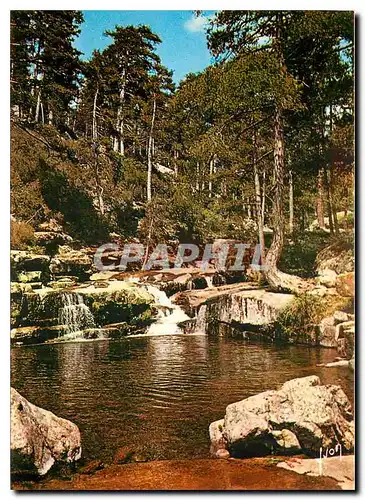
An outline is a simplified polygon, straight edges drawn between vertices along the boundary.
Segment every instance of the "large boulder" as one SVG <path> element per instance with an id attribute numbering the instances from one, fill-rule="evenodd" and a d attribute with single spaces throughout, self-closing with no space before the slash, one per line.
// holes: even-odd
<path id="1" fill-rule="evenodd" d="M 54 219 L 51 218 L 51 219 L 42 223 L 38 225 L 38 231 L 53 232 L 63 232 L 63 228 L 61 224 Z"/>
<path id="2" fill-rule="evenodd" d="M 335 287 L 336 282 L 337 274 L 336 272 L 330 269 L 326 268 L 319 270 L 319 275 L 316 280 L 318 284 L 323 285 L 326 287 L 330 288 L 331 287 Z"/>
<path id="3" fill-rule="evenodd" d="M 34 237 L 37 244 L 43 246 L 47 246 L 51 243 L 55 245 L 62 245 L 70 243 L 74 240 L 70 235 L 62 232 L 56 233 L 58 232 L 44 231 L 38 231 L 34 233 Z"/>
<path id="4" fill-rule="evenodd" d="M 353 298 L 355 294 L 355 276 L 354 272 L 348 272 L 350 273 L 345 273 L 338 276 L 337 276 L 335 284 L 336 290 L 338 294 L 344 297 L 349 297 Z"/>
<path id="5" fill-rule="evenodd" d="M 336 325 L 335 327 L 336 322 L 333 316 L 324 318 L 319 325 L 319 336 L 318 341 L 319 345 L 323 347 L 336 348 L 337 346 L 337 330 Z"/>
<path id="6" fill-rule="evenodd" d="M 58 417 L 51 412 L 43 409 L 32 404 L 19 394 L 15 389 L 11 388 L 11 473 L 44 475 L 57 462 L 71 463 L 81 458 L 81 439 L 78 426 L 68 420 Z"/>
<path id="7" fill-rule="evenodd" d="M 11 277 L 12 281 L 26 283 L 34 281 L 43 281 L 48 277 L 49 271 L 50 257 L 42 254 L 35 254 L 28 251 L 11 250 L 10 256 L 11 272 Z"/>
<path id="8" fill-rule="evenodd" d="M 212 451 L 224 448 L 234 457 L 257 456 L 263 456 L 271 453 L 282 454 L 305 453 L 310 455 L 319 456 L 320 447 L 327 448 L 341 444 L 343 452 L 351 452 L 354 447 L 354 428 L 350 403 L 340 387 L 333 385 L 320 385 L 320 380 L 316 375 L 287 381 L 278 391 L 270 390 L 227 406 L 224 421 L 220 420 L 211 424 L 209 429 L 212 446 Z"/>
<path id="9" fill-rule="evenodd" d="M 354 354 L 355 334 L 355 321 L 347 321 L 337 325 L 336 330 L 337 342 L 337 346 L 340 356 L 344 357 L 348 359 L 352 358 Z"/>
<path id="10" fill-rule="evenodd" d="M 354 271 L 354 245 L 351 239 L 342 237 L 341 239 L 323 249 L 317 254 L 316 261 L 316 266 L 318 273 L 322 270 L 329 269 L 334 271 L 338 274 L 350 272 Z"/>
<path id="11" fill-rule="evenodd" d="M 92 266 L 93 262 L 88 250 L 89 249 L 78 250 L 74 250 L 65 245 L 59 248 L 59 252 L 53 258 L 50 265 L 50 272 L 56 276 L 76 276 L 86 280 L 92 272 Z"/>

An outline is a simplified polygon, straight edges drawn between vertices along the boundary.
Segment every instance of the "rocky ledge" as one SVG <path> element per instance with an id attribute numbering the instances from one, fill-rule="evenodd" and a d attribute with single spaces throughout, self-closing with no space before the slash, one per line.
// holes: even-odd
<path id="1" fill-rule="evenodd" d="M 339 386 L 331 385 L 320 385 L 320 380 L 316 375 L 287 381 L 279 390 L 270 390 L 227 406 L 224 419 L 212 423 L 209 428 L 212 450 L 218 457 L 226 457 L 230 455 L 237 457 L 264 456 L 270 454 L 296 454 L 303 453 L 319 458 L 321 449 L 341 449 L 341 453 L 351 453 L 354 448 L 354 425 L 351 406 L 344 392 Z"/>
<path id="2" fill-rule="evenodd" d="M 254 283 L 236 283 L 203 290 L 194 290 L 182 292 L 175 295 L 172 300 L 183 308 L 194 320 L 186 325 L 187 331 L 192 330 L 222 334 L 228 330 L 232 332 L 241 331 L 250 336 L 254 334 L 266 336 L 265 327 L 273 326 L 279 313 L 291 303 L 294 298 L 292 294 L 275 293 L 267 290 Z"/>

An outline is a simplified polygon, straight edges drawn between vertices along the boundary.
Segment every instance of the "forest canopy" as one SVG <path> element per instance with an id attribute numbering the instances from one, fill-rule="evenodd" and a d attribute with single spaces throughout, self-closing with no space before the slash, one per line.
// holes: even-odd
<path id="1" fill-rule="evenodd" d="M 352 222 L 349 217 L 353 209 L 354 141 L 354 21 L 352 12 L 300 11 L 220 11 L 211 19 L 207 32 L 207 44 L 216 62 L 197 74 L 189 74 L 175 87 L 170 70 L 163 65 L 156 50 L 162 39 L 147 26 L 118 26 L 105 33 L 111 43 L 103 50 L 95 50 L 87 62 L 73 45 L 84 17 L 80 11 L 11 11 L 11 110 L 12 130 L 11 211 L 16 220 L 34 227 L 47 218 L 54 217 L 63 223 L 70 234 L 82 243 L 97 244 L 108 241 L 111 231 L 125 239 L 136 238 L 144 242 L 207 242 L 218 237 L 261 242 L 264 248 L 269 227 L 273 232 L 267 260 L 275 271 L 286 238 L 304 231 L 317 219 L 317 226 L 335 235 Z M 274 271 L 271 280 L 279 279 Z"/>

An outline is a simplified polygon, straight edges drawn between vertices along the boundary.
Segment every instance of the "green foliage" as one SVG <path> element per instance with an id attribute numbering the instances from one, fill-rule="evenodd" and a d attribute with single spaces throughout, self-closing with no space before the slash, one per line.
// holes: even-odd
<path id="1" fill-rule="evenodd" d="M 94 243 L 108 241 L 108 228 L 106 223 L 98 213 L 93 205 L 93 202 L 89 194 L 73 184 L 71 180 L 67 178 L 66 174 L 55 169 L 49 168 L 46 163 L 43 163 L 41 182 L 41 189 L 43 197 L 51 210 L 63 214 L 64 220 L 71 235 L 87 243 Z"/>
<path id="2" fill-rule="evenodd" d="M 76 97 L 82 68 L 82 64 L 79 58 L 81 53 L 73 47 L 73 42 L 79 31 L 79 26 L 83 20 L 81 11 L 45 11 L 39 10 L 19 11 L 13 10 L 11 14 L 11 71 L 12 93 L 12 104 L 18 106 L 18 113 L 21 117 L 36 121 L 54 120 L 60 127 L 65 127 L 65 118 L 70 109 L 71 102 Z"/>
<path id="3" fill-rule="evenodd" d="M 294 342 L 315 343 L 318 332 L 317 327 L 321 320 L 331 315 L 337 310 L 351 310 L 351 299 L 338 296 L 328 296 L 320 297 L 307 294 L 302 294 L 294 298 L 293 302 L 282 311 L 277 318 L 275 324 L 277 331 L 277 338 L 284 341 Z"/>
<path id="4" fill-rule="evenodd" d="M 304 278 L 314 277 L 316 273 L 315 270 L 315 261 L 319 251 L 329 244 L 330 238 L 329 234 L 323 231 L 319 230 L 318 231 L 308 232 L 309 231 L 295 233 L 290 241 L 285 246 L 281 258 L 279 266 L 285 272 L 297 275 Z"/>

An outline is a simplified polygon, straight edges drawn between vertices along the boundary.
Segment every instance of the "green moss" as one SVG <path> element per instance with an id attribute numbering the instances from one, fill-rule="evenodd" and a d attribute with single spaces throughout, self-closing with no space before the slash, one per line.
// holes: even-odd
<path id="1" fill-rule="evenodd" d="M 90 297 L 88 300 L 90 308 L 94 316 L 96 323 L 100 326 L 115 323 L 124 322 L 133 325 L 137 325 L 148 324 L 152 318 L 151 297 L 140 294 L 138 290 L 130 289 L 121 290 L 111 293 L 101 294 L 94 298 Z"/>

